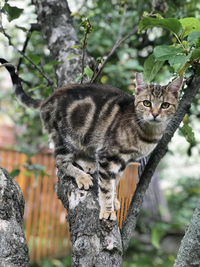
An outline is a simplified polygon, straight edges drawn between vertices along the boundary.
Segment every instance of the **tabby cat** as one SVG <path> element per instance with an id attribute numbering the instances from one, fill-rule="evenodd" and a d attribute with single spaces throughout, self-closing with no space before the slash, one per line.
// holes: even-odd
<path id="1" fill-rule="evenodd" d="M 160 139 L 170 119 L 173 115 L 177 107 L 179 91 L 182 85 L 182 79 L 179 77 L 171 83 L 165 86 L 150 84 L 146 84 L 141 73 L 136 74 L 136 88 L 135 97 L 125 93 L 119 89 L 108 85 L 92 84 L 71 84 L 56 90 L 50 97 L 45 100 L 36 100 L 26 95 L 22 88 L 21 82 L 13 67 L 7 67 L 13 82 L 16 96 L 20 102 L 29 107 L 39 109 L 43 126 L 49 135 L 55 146 L 55 155 L 56 163 L 59 165 L 66 175 L 74 177 L 79 188 L 89 189 L 93 184 L 92 176 L 78 168 L 73 163 L 79 156 L 91 157 L 95 159 L 98 165 L 99 183 L 100 219 L 105 219 L 116 220 L 115 210 L 118 210 L 120 206 L 116 194 L 116 186 L 119 181 L 122 172 L 130 161 L 137 160 L 142 157 L 147 156 L 154 148 Z M 3 59 L 0 59 L 1 64 L 7 62 Z"/>

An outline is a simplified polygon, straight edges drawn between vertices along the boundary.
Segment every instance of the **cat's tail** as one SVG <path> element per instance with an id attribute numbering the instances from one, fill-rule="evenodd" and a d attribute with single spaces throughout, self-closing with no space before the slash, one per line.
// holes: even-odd
<path id="1" fill-rule="evenodd" d="M 3 64 L 8 63 L 7 67 L 5 64 L 5 67 L 8 71 L 10 74 L 13 84 L 15 92 L 16 97 L 19 101 L 22 104 L 28 107 L 32 108 L 37 109 L 40 107 L 42 100 L 36 99 L 34 99 L 27 95 L 24 91 L 22 87 L 21 81 L 15 70 L 14 66 L 8 64 L 10 63 L 5 60 L 6 59 L 0 58 L 0 63 Z"/>

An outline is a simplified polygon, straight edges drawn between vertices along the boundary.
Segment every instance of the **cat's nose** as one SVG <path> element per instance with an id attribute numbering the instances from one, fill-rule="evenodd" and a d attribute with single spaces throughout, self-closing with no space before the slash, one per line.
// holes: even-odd
<path id="1" fill-rule="evenodd" d="M 157 117 L 159 116 L 159 113 L 155 112 L 152 113 L 152 114 L 155 120 L 156 118 Z"/>

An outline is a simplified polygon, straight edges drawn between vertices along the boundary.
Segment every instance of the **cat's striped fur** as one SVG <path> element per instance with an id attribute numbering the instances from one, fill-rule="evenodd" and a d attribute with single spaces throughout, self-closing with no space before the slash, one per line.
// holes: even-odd
<path id="1" fill-rule="evenodd" d="M 27 106 L 40 109 L 41 119 L 44 127 L 54 143 L 55 147 L 55 156 L 57 164 L 62 168 L 66 175 L 74 177 L 79 188 L 89 189 L 93 184 L 92 177 L 80 169 L 73 165 L 73 162 L 80 157 L 92 158 L 98 162 L 99 180 L 100 218 L 116 220 L 115 210 L 119 209 L 119 204 L 116 194 L 116 186 L 125 167 L 131 161 L 136 160 L 149 154 L 160 139 L 170 119 L 173 115 L 176 109 L 178 101 L 178 96 L 182 83 L 181 78 L 177 78 L 174 82 L 166 86 L 154 85 L 148 85 L 144 82 L 142 74 L 137 74 L 136 79 L 136 85 L 137 85 L 135 97 L 128 95 L 119 89 L 108 85 L 86 84 L 82 85 L 78 84 L 74 84 L 58 89 L 47 99 L 43 101 L 33 99 L 26 95 L 22 88 L 20 80 L 12 67 L 7 67 L 15 87 L 15 92 L 18 99 Z M 6 60 L 0 59 L 1 64 Z"/>

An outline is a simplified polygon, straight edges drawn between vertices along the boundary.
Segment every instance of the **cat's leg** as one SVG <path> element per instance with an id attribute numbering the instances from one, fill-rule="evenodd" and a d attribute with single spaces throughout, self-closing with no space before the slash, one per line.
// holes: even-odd
<path id="1" fill-rule="evenodd" d="M 88 174 L 82 170 L 77 167 L 73 165 L 74 159 L 74 153 L 65 150 L 65 153 L 59 154 L 55 151 L 56 165 L 60 167 L 63 172 L 67 175 L 72 177 L 75 178 L 77 184 L 80 189 L 83 187 L 84 189 L 88 190 L 90 186 L 93 186 L 92 178 L 91 175 Z"/>
<path id="2" fill-rule="evenodd" d="M 117 212 L 120 208 L 120 203 L 117 197 L 117 191 L 116 190 L 121 177 L 121 172 L 117 174 L 115 181 L 115 188 L 114 203 L 114 207 Z"/>
<path id="3" fill-rule="evenodd" d="M 120 204 L 117 198 L 116 187 L 117 181 L 120 177 L 118 175 L 120 171 L 121 167 L 121 162 L 112 160 L 113 159 L 117 159 L 115 158 L 111 157 L 107 159 L 100 159 L 99 162 L 99 190 L 100 212 L 100 219 L 105 219 L 116 220 L 116 215 L 115 210 L 117 210 L 120 208 Z"/>
<path id="4" fill-rule="evenodd" d="M 99 218 L 101 219 L 105 219 L 116 220 L 116 214 L 114 208 L 114 203 L 115 185 L 115 180 L 113 179 L 104 179 L 100 174 L 99 181 L 99 193 L 100 211 Z"/>

